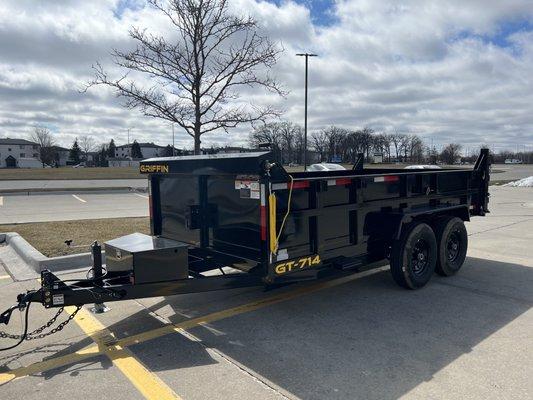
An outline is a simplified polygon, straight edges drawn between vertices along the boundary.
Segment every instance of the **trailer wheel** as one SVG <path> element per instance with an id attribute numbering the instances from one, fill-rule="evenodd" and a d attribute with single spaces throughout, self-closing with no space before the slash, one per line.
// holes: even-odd
<path id="1" fill-rule="evenodd" d="M 436 271 L 439 275 L 446 276 L 452 276 L 461 268 L 466 258 L 468 243 L 468 237 L 466 228 L 463 221 L 459 218 L 455 217 L 445 217 L 438 220 L 435 226 L 435 232 L 438 248 L 438 254 L 436 267 Z"/>
<path id="2" fill-rule="evenodd" d="M 402 233 L 400 239 L 394 242 L 392 247 L 390 267 L 393 278 L 398 285 L 410 289 L 417 289 L 423 287 L 430 279 L 435 269 L 437 258 L 437 244 L 434 232 L 428 224 L 420 222 L 416 222 L 409 225 Z"/>

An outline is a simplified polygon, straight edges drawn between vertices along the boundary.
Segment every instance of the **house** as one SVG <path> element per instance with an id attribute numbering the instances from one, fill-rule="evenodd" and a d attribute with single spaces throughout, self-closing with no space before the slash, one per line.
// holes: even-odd
<path id="1" fill-rule="evenodd" d="M 66 148 L 59 146 L 52 146 L 50 149 L 52 153 L 52 158 L 57 166 L 66 166 L 69 158 L 70 150 Z"/>
<path id="2" fill-rule="evenodd" d="M 143 158 L 149 158 L 156 157 L 160 156 L 163 152 L 166 146 L 160 146 L 153 143 L 139 143 L 139 144 Z M 132 143 L 124 145 L 117 146 L 115 150 L 115 158 L 126 158 L 131 157 L 131 151 Z"/>
<path id="3" fill-rule="evenodd" d="M 34 167 L 38 164 L 32 160 L 39 160 L 40 150 L 39 144 L 23 139 L 0 138 L 0 168 Z M 21 166 L 19 164 L 19 160 L 24 159 Z"/>

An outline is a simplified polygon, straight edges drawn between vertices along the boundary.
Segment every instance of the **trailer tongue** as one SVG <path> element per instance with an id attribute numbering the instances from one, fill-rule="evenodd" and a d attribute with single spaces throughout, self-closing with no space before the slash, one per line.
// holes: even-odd
<path id="1" fill-rule="evenodd" d="M 18 304 L 0 315 L 0 322 L 8 323 L 13 310 L 28 310 L 30 302 L 38 302 L 49 308 L 158 296 L 163 296 L 251 286 L 272 285 L 317 278 L 330 273 L 350 273 L 389 263 L 393 277 L 399 285 L 412 289 L 424 286 L 435 271 L 443 275 L 451 275 L 458 271 L 466 258 L 467 238 L 463 222 L 488 212 L 489 152 L 483 149 L 473 169 L 436 169 L 414 170 L 392 169 L 363 169 L 360 163 L 353 170 L 289 173 L 266 152 L 144 159 L 140 166 L 140 172 L 149 175 L 151 236 L 135 233 L 105 243 L 106 266 L 102 267 L 100 246 L 96 241 L 92 247 L 93 257 L 92 277 L 74 281 L 61 279 L 48 270 L 41 271 L 41 288 L 18 296 Z M 17 337 L 28 338 L 26 333 Z"/>

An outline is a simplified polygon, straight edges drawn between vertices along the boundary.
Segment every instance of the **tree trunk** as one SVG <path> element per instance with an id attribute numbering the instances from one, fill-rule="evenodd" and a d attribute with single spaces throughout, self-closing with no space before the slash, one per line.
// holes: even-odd
<path id="1" fill-rule="evenodd" d="M 195 132 L 194 141 L 194 154 L 197 155 L 201 154 L 201 145 L 200 132 Z"/>

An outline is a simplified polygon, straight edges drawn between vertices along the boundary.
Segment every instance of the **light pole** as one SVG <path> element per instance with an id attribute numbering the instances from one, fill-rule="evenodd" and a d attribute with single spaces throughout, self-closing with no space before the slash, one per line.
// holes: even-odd
<path id="1" fill-rule="evenodd" d="M 174 123 L 172 123 L 172 156 L 175 156 L 175 148 L 174 131 Z"/>
<path id="2" fill-rule="evenodd" d="M 298 53 L 295 55 L 305 57 L 305 105 L 304 128 L 304 150 L 303 157 L 304 171 L 306 171 L 307 163 L 307 120 L 308 98 L 308 58 L 317 56 L 316 54 L 308 53 Z"/>

